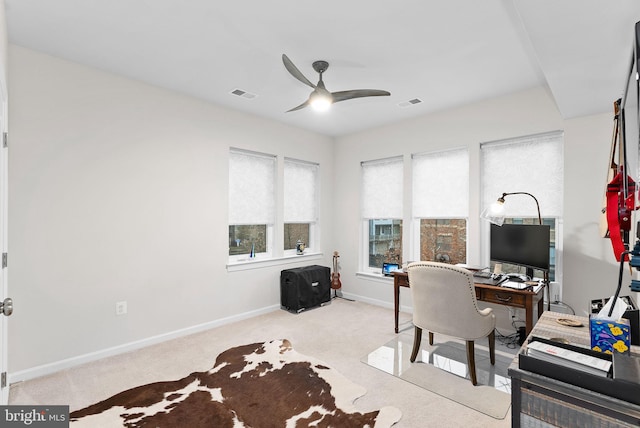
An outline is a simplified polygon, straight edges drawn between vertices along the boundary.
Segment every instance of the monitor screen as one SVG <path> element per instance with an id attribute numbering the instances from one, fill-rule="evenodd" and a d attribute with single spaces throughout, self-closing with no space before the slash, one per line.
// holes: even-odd
<path id="1" fill-rule="evenodd" d="M 492 261 L 519 265 L 529 268 L 537 269 L 548 271 L 550 266 L 550 225 L 542 225 L 504 224 L 501 227 L 491 223 L 490 252 L 490 258 Z"/>

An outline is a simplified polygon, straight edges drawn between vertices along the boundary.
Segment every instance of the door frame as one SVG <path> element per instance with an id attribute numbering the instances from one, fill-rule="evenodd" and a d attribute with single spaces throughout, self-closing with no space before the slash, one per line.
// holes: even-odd
<path id="1" fill-rule="evenodd" d="M 8 120 L 8 103 L 7 99 L 6 86 L 2 85 L 0 92 L 0 202 L 0 259 L 4 260 L 4 254 L 8 254 L 8 146 L 7 142 Z M 9 396 L 8 365 L 8 324 L 7 317 L 1 314 L 0 316 L 0 405 L 7 405 Z M 3 301 L 8 295 L 8 269 L 3 262 L 0 269 L 0 301 Z"/>

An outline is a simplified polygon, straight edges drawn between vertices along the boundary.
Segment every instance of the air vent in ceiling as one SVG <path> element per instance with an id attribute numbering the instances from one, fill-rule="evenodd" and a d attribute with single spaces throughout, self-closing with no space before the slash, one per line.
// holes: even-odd
<path id="1" fill-rule="evenodd" d="M 235 89 L 229 93 L 243 98 L 250 99 L 257 97 L 257 95 L 250 93 L 240 89 Z"/>
<path id="2" fill-rule="evenodd" d="M 403 108 L 405 107 L 409 107 L 417 104 L 422 103 L 422 100 L 418 99 L 419 98 L 415 98 L 404 102 L 399 103 L 398 106 Z"/>

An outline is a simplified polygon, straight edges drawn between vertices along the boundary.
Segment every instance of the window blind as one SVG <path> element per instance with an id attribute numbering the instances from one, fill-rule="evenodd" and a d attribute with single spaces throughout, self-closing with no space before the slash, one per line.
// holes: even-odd
<path id="1" fill-rule="evenodd" d="M 231 150 L 229 165 L 229 224 L 233 225 L 254 224 L 273 224 L 275 217 L 275 156 L 237 150 Z"/>
<path id="2" fill-rule="evenodd" d="M 304 223 L 311 223 L 317 221 L 318 188 L 318 164 L 311 163 L 289 159 L 285 159 L 284 166 L 284 223 L 291 223 L 297 222 Z"/>
<path id="3" fill-rule="evenodd" d="M 401 219 L 403 211 L 403 158 L 400 156 L 381 160 L 362 162 L 362 217 L 366 219 Z"/>
<path id="4" fill-rule="evenodd" d="M 457 149 L 448 151 L 413 155 L 412 164 L 412 175 L 413 199 L 412 214 L 414 218 L 464 218 L 468 217 L 469 201 L 469 158 L 467 149 Z"/>
<path id="5" fill-rule="evenodd" d="M 529 192 L 538 199 L 542 217 L 561 217 L 563 213 L 563 187 L 564 166 L 563 155 L 563 132 L 557 131 L 552 133 L 541 134 L 481 144 L 482 203 L 484 209 L 497 200 L 503 193 L 518 192 Z M 526 195 L 515 195 L 508 198 L 504 206 L 506 217 L 538 217 L 534 200 Z"/>

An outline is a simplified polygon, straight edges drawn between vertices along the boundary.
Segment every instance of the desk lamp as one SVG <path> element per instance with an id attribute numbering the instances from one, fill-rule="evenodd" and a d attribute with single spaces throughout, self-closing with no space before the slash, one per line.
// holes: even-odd
<path id="1" fill-rule="evenodd" d="M 503 193 L 502 196 L 497 199 L 497 201 L 485 209 L 481 215 L 481 218 L 485 219 L 499 226 L 503 224 L 505 219 L 504 210 L 505 197 L 512 195 L 527 195 L 534 199 L 537 209 L 539 224 L 542 225 L 542 221 L 539 204 L 537 198 L 531 194 L 526 192 L 512 192 L 510 193 Z"/>

